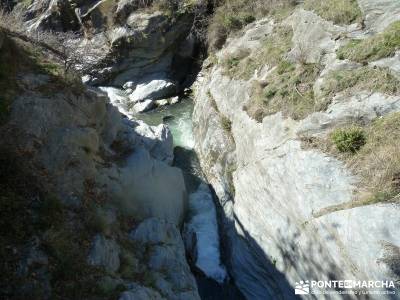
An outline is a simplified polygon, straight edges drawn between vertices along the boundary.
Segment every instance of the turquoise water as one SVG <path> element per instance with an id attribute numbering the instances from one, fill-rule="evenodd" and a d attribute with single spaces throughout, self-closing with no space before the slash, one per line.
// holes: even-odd
<path id="1" fill-rule="evenodd" d="M 187 149 L 193 149 L 194 145 L 194 139 L 192 129 L 192 122 L 193 102 L 191 98 L 185 98 L 177 104 L 164 106 L 151 111 L 146 113 L 139 114 L 135 117 L 140 119 L 144 121 L 150 125 L 158 125 L 164 123 L 168 125 L 172 133 L 174 142 L 174 146 L 183 147 Z"/>
<path id="2" fill-rule="evenodd" d="M 220 263 L 220 256 L 218 227 L 215 212 L 215 206 L 212 195 L 210 190 L 204 191 L 207 186 L 196 154 L 193 148 L 195 144 L 193 133 L 192 118 L 194 104 L 191 98 L 186 98 L 177 104 L 164 106 L 149 112 L 136 115 L 135 118 L 141 119 L 148 124 L 155 126 L 163 123 L 168 125 L 172 133 L 174 142 L 174 166 L 180 168 L 183 173 L 187 190 L 189 195 L 189 202 L 190 206 L 186 220 L 186 225 L 199 235 L 197 250 L 201 259 L 196 261 L 197 268 L 192 270 L 197 282 L 200 296 L 204 300 L 243 300 L 244 298 L 231 280 L 229 280 L 224 267 Z M 210 255 L 205 255 L 208 251 Z"/>

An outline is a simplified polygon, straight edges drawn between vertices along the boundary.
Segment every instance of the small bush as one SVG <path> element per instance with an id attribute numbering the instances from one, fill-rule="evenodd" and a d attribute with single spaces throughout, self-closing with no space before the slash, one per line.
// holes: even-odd
<path id="1" fill-rule="evenodd" d="M 221 123 L 224 130 L 230 132 L 231 130 L 232 123 L 231 122 L 227 117 L 223 116 L 221 118 Z"/>
<path id="2" fill-rule="evenodd" d="M 360 21 L 362 14 L 356 0 L 304 0 L 304 8 L 308 10 L 312 10 L 325 19 L 333 22 L 337 24 L 350 24 L 357 21 Z"/>
<path id="3" fill-rule="evenodd" d="M 372 37 L 362 40 L 354 40 L 350 42 L 346 45 L 338 49 L 337 54 L 340 59 L 349 59 L 361 63 L 365 63 L 377 60 L 381 58 L 392 56 L 394 55 L 396 51 L 400 49 L 400 21 L 398 21 L 393 23 L 382 32 Z"/>
<path id="4" fill-rule="evenodd" d="M 354 153 L 358 151 L 366 142 L 365 134 L 362 129 L 355 127 L 351 127 L 353 128 L 338 129 L 333 132 L 331 137 L 337 149 L 341 152 L 345 152 Z"/>

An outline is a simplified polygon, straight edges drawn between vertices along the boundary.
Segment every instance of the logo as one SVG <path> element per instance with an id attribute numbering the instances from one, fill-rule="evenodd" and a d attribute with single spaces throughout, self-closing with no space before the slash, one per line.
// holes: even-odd
<path id="1" fill-rule="evenodd" d="M 330 280 L 326 281 L 320 280 L 308 280 L 304 281 L 295 282 L 295 294 L 298 295 L 321 294 L 337 294 L 344 295 L 342 294 L 363 295 L 371 295 L 369 294 L 378 295 L 383 294 L 392 295 L 396 295 L 396 289 L 395 282 L 391 280 L 385 280 L 381 281 L 373 280 Z"/>
<path id="2" fill-rule="evenodd" d="M 309 294 L 310 290 L 310 287 L 309 282 L 307 279 L 304 283 L 304 281 L 296 282 L 295 287 L 295 294 L 304 295 Z"/>

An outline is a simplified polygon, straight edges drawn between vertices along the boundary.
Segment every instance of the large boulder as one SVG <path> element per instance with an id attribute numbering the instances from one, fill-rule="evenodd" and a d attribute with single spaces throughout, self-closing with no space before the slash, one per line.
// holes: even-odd
<path id="1" fill-rule="evenodd" d="M 137 113 L 143 113 L 148 111 L 155 107 L 155 103 L 150 99 L 148 99 L 141 102 L 139 102 L 133 105 L 133 111 Z"/>
<path id="2" fill-rule="evenodd" d="M 26 16 L 31 20 L 27 23 L 30 29 L 48 30 L 52 30 L 60 32 L 69 31 L 76 31 L 80 29 L 80 22 L 79 17 L 74 11 L 75 6 L 72 1 L 64 0 L 39 0 L 37 1 L 33 1 L 29 7 Z"/>
<path id="3" fill-rule="evenodd" d="M 173 161 L 174 156 L 173 151 L 173 139 L 172 134 L 168 127 L 164 123 L 157 126 L 150 126 L 140 120 L 138 123 L 139 125 L 134 130 L 139 134 L 139 138 L 142 142 L 146 148 L 152 155 L 154 157 L 171 165 Z"/>
<path id="4" fill-rule="evenodd" d="M 177 90 L 175 84 L 169 80 L 161 79 L 150 79 L 143 83 L 137 85 L 135 90 L 128 96 L 132 102 L 140 102 L 147 99 L 156 100 L 166 98 L 172 95 L 176 94 Z"/>
<path id="5" fill-rule="evenodd" d="M 137 243 L 148 249 L 149 258 L 147 264 L 148 268 L 155 272 L 155 284 L 162 295 L 168 299 L 172 299 L 176 300 L 180 299 L 195 300 L 199 299 L 196 283 L 185 258 L 185 248 L 179 231 L 176 225 L 164 220 L 157 218 L 149 218 L 140 223 L 137 228 L 132 231 L 130 235 L 131 239 Z"/>
<path id="6" fill-rule="evenodd" d="M 170 166 L 153 158 L 145 148 L 137 147 L 132 154 L 128 156 L 123 166 L 110 168 L 98 178 L 100 183 L 104 182 L 108 183 L 106 189 L 111 198 L 129 214 L 139 219 L 154 216 L 169 220 L 171 223 L 178 224 L 183 220 L 186 198 L 186 190 L 183 176 L 181 170 Z M 111 183 L 109 178 L 113 179 Z"/>

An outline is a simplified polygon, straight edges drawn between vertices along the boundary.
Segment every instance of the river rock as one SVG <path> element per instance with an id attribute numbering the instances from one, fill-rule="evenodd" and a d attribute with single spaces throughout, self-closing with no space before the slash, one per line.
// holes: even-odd
<path id="1" fill-rule="evenodd" d="M 123 86 L 123 88 L 126 90 L 131 89 L 133 91 L 136 87 L 137 86 L 134 82 L 130 81 L 126 82 Z"/>
<path id="2" fill-rule="evenodd" d="M 143 122 L 138 122 L 139 125 L 135 127 L 135 131 L 139 134 L 139 138 L 142 142 L 146 148 L 152 155 L 154 157 L 171 165 L 173 160 L 173 138 L 170 130 L 165 124 L 161 124 L 157 126 L 150 126 Z"/>
<path id="3" fill-rule="evenodd" d="M 117 88 L 111 87 L 99 87 L 99 89 L 106 93 L 110 101 L 110 103 L 117 107 L 120 112 L 126 115 L 130 115 L 129 108 L 129 101 L 128 94 L 123 90 Z"/>
<path id="4" fill-rule="evenodd" d="M 169 104 L 169 101 L 166 99 L 162 99 L 160 100 L 156 100 L 155 103 L 157 107 L 165 106 Z"/>
<path id="5" fill-rule="evenodd" d="M 99 182 L 108 182 L 109 178 L 113 178 L 113 183 L 106 185 L 107 192 L 116 203 L 125 209 L 127 213 L 137 218 L 156 216 L 165 219 L 174 224 L 178 224 L 182 221 L 184 214 L 184 207 L 186 200 L 186 190 L 183 176 L 181 170 L 177 168 L 171 167 L 167 164 L 153 158 L 147 150 L 143 147 L 137 147 L 133 153 L 127 157 L 125 164 L 119 168 L 114 167 L 108 169 L 104 177 L 99 177 Z M 174 185 L 174 189 L 169 188 Z"/>
<path id="6" fill-rule="evenodd" d="M 175 96 L 175 97 L 170 98 L 169 103 L 172 105 L 178 103 L 179 103 L 180 99 L 180 98 L 179 96 Z"/>
<path id="7" fill-rule="evenodd" d="M 155 104 L 152 99 L 148 99 L 141 102 L 139 102 L 133 105 L 133 110 L 137 113 L 143 113 L 148 111 L 152 109 L 155 105 Z"/>
<path id="8" fill-rule="evenodd" d="M 176 87 L 174 83 L 168 80 L 162 79 L 154 79 L 137 85 L 136 89 L 129 95 L 129 99 L 134 103 L 142 101 L 146 99 L 150 99 L 155 100 L 165 98 L 176 92 Z"/>

